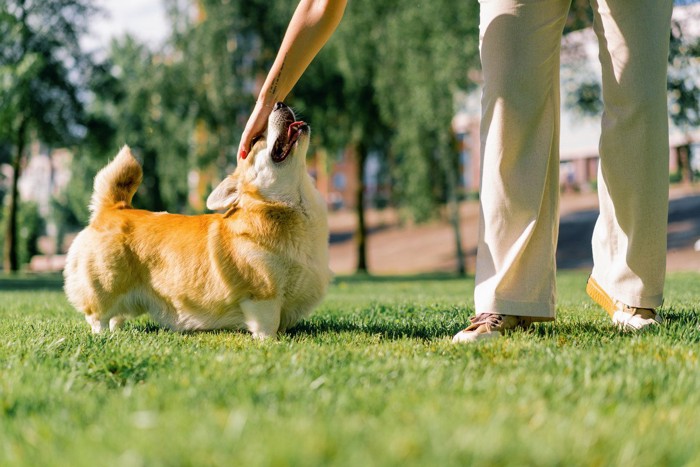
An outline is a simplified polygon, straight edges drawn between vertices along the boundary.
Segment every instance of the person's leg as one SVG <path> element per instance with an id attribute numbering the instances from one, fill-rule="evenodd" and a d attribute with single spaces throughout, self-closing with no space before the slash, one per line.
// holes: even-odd
<path id="1" fill-rule="evenodd" d="M 603 73 L 603 112 L 598 183 L 600 214 L 592 239 L 594 265 L 589 288 L 598 289 L 614 301 L 633 307 L 652 309 L 661 305 L 665 278 L 668 201 L 669 148 L 666 83 L 672 0 L 592 0 L 594 12 L 594 27 L 600 43 L 600 57 Z"/>
<path id="2" fill-rule="evenodd" d="M 482 100 L 481 143 L 482 147 L 481 182 L 480 187 L 481 217 L 476 270 L 475 304 L 476 314 L 489 313 L 527 317 L 533 320 L 552 320 L 555 315 L 555 255 L 558 227 L 559 139 L 559 74 L 561 37 L 569 6 L 569 0 L 530 1 L 526 0 L 482 0 L 480 34 L 484 86 Z"/>

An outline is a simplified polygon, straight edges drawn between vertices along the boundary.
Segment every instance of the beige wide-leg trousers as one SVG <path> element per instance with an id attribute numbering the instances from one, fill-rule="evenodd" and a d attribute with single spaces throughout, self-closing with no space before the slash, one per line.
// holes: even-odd
<path id="1" fill-rule="evenodd" d="M 475 306 L 477 314 L 486 312 L 530 317 L 534 320 L 552 320 L 555 315 L 555 254 L 558 230 L 560 92 L 559 87 L 560 42 L 571 0 L 481 0 L 480 48 L 483 68 L 481 218 L 476 271 Z M 669 163 L 666 79 L 672 0 L 592 0 L 594 27 L 599 42 L 604 104 L 598 182 L 600 213 L 592 240 L 594 264 L 592 276 L 608 294 L 630 306 L 650 308 L 661 306 L 665 276 Z"/>

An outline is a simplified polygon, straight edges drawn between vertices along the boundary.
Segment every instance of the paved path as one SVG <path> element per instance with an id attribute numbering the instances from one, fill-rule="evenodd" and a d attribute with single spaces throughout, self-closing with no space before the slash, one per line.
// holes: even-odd
<path id="1" fill-rule="evenodd" d="M 368 264 L 371 272 L 378 274 L 402 274 L 456 270 L 453 232 L 445 221 L 416 226 L 401 226 L 395 211 L 368 212 L 368 223 L 370 227 Z M 668 258 L 667 264 L 670 271 L 690 270 L 700 272 L 700 252 L 694 251 L 694 245 L 700 238 L 700 186 L 692 187 L 673 187 L 669 209 Z M 596 194 L 564 195 L 561 201 L 561 219 L 557 261 L 559 269 L 590 269 L 592 262 L 590 239 L 598 212 Z M 330 214 L 331 236 L 331 269 L 338 274 L 353 273 L 356 263 L 353 236 L 355 225 L 354 214 L 349 211 Z M 462 227 L 462 239 L 467 258 L 468 270 L 473 274 L 478 224 L 478 203 L 463 203 L 461 211 Z"/>
<path id="2" fill-rule="evenodd" d="M 689 269 L 700 272 L 700 252 L 694 252 L 694 245 L 700 238 L 700 195 L 693 195 L 671 200 L 669 206 L 669 228 L 668 233 L 669 269 Z M 590 245 L 590 241 L 598 214 L 598 208 L 574 212 L 561 217 L 560 223 L 559 242 L 557 253 L 557 264 L 560 269 L 591 268 L 593 263 Z M 684 268 L 683 259 L 688 259 Z"/>

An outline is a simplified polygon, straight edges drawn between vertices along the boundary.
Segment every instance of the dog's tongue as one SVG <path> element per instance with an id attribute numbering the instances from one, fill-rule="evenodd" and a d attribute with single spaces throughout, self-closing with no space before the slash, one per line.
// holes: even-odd
<path id="1" fill-rule="evenodd" d="M 291 123 L 288 128 L 288 134 L 287 136 L 289 140 L 293 136 L 291 135 L 295 133 L 298 131 L 299 127 L 303 126 L 305 123 L 304 121 L 296 121 L 292 123 Z"/>

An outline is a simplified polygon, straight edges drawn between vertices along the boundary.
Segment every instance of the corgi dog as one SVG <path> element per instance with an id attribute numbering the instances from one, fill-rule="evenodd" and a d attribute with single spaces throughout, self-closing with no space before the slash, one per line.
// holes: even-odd
<path id="1" fill-rule="evenodd" d="M 254 144 L 247 158 L 238 160 L 237 169 L 219 184 L 206 200 L 209 210 L 226 212 L 192 216 L 151 212 L 132 208 L 131 201 L 142 179 L 142 169 L 126 146 L 95 178 L 89 225 L 77 236 L 70 248 L 64 273 L 66 294 L 70 302 L 85 316 L 93 331 L 116 330 L 125 319 L 147 313 L 160 325 L 179 331 L 226 329 L 245 329 L 258 339 L 272 337 L 288 329 L 312 311 L 325 295 L 330 279 L 326 204 L 307 172 L 305 160 L 311 132 L 307 124 L 296 119 L 292 109 L 278 102 L 270 115 L 266 134 Z"/>

